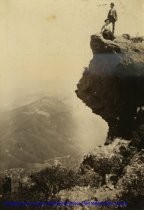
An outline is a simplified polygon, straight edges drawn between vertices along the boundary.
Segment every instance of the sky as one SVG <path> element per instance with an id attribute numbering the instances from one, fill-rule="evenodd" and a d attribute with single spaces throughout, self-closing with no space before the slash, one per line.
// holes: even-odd
<path id="1" fill-rule="evenodd" d="M 74 107 L 78 107 L 78 111 L 82 110 L 84 119 L 89 116 L 90 121 L 93 116 L 91 110 L 87 111 L 84 104 L 80 100 L 76 98 L 74 91 L 83 71 L 84 66 L 88 66 L 89 62 L 92 57 L 92 53 L 90 47 L 90 37 L 92 34 L 99 33 L 109 9 L 110 0 L 0 0 L 0 99 L 1 101 L 0 108 L 5 109 L 26 99 L 27 96 L 40 93 L 45 93 L 49 95 L 57 96 L 62 98 L 69 97 L 72 104 L 74 104 Z M 118 21 L 116 24 L 116 35 L 127 33 L 134 35 L 144 35 L 144 5 L 143 0 L 114 0 L 118 14 Z M 100 129 L 104 129 L 103 124 Z"/>

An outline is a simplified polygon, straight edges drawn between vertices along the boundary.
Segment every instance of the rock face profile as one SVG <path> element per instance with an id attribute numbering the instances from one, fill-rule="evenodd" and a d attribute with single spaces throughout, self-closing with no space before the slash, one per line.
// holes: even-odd
<path id="1" fill-rule="evenodd" d="M 90 45 L 93 53 L 93 57 L 90 62 L 89 67 L 85 69 L 84 73 L 77 86 L 76 94 L 86 105 L 90 107 L 95 114 L 99 115 L 108 123 L 109 129 L 107 143 L 117 137 L 123 138 L 127 140 L 131 139 L 133 135 L 133 131 L 137 130 L 144 122 L 144 113 L 143 109 L 144 103 L 144 45 L 143 39 L 137 38 L 131 38 L 127 34 L 117 38 L 113 41 L 105 40 L 99 35 L 92 35 Z"/>

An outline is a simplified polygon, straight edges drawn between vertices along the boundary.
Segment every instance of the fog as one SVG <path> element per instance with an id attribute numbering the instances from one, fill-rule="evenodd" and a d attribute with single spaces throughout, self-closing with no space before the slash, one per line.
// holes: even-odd
<path id="1" fill-rule="evenodd" d="M 76 115 L 77 131 L 81 141 L 87 148 L 87 138 L 90 138 L 89 144 L 99 144 L 103 142 L 107 131 L 107 127 L 103 120 L 93 114 L 90 109 L 85 106 L 76 96 L 74 92 L 77 84 L 83 72 L 83 67 L 88 65 L 92 55 L 89 45 L 90 35 L 99 32 L 105 18 L 109 9 L 110 0 L 106 0 L 22 0 L 0 0 L 0 44 L 1 48 L 0 53 L 0 98 L 1 102 L 0 106 L 1 110 L 5 110 L 15 106 L 23 105 L 29 98 L 38 95 L 44 94 L 61 98 L 64 100 L 68 98 L 68 102 L 72 107 L 74 115 Z M 142 35 L 144 32 L 143 21 L 144 7 L 143 0 L 114 0 L 118 11 L 118 21 L 116 25 L 116 34 L 129 33 L 133 35 Z"/>

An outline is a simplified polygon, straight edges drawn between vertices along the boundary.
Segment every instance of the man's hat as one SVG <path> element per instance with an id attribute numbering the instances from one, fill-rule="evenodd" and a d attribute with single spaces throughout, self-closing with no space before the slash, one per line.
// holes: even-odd
<path id="1" fill-rule="evenodd" d="M 110 5 L 114 6 L 114 5 L 113 1 Z"/>

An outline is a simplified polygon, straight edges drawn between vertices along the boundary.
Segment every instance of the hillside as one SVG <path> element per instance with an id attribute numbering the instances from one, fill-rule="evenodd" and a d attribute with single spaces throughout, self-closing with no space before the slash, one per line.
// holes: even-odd
<path id="1" fill-rule="evenodd" d="M 128 35 L 124 35 L 116 38 L 113 42 L 104 40 L 100 35 L 93 35 L 91 38 L 91 48 L 93 52 L 93 57 L 88 68 L 86 68 L 77 86 L 76 95 L 92 110 L 94 114 L 99 115 L 108 123 L 109 129 L 105 144 L 94 148 L 87 154 L 83 158 L 78 168 L 74 167 L 73 168 L 65 167 L 65 163 L 73 163 L 68 161 L 69 155 L 62 158 L 55 158 L 56 162 L 52 160 L 46 163 L 46 168 L 38 167 L 39 169 L 27 174 L 24 171 L 16 173 L 22 173 L 16 190 L 9 194 L 3 193 L 1 200 L 18 200 L 55 202 L 53 209 L 72 209 L 77 210 L 90 209 L 115 210 L 113 209 L 135 210 L 143 210 L 144 202 L 144 108 L 144 55 L 143 57 L 144 50 L 143 39 L 138 37 L 134 38 Z M 23 109 L 26 116 L 33 115 L 33 110 L 36 109 L 36 113 L 42 117 L 50 118 L 51 114 L 44 109 L 40 109 L 43 99 L 38 105 L 32 104 L 32 109 L 27 110 Z M 57 127 L 63 131 L 65 123 L 56 115 L 56 121 L 63 124 Z M 99 206 L 91 205 L 91 202 L 103 202 Z M 41 206 L 40 209 L 51 209 L 53 206 Z M 36 207 L 26 206 L 28 210 L 38 208 Z M 6 171 L 1 174 L 2 183 Z M 14 169 L 12 172 L 8 171 L 13 181 L 11 174 L 16 171 Z M 62 206 L 57 205 L 57 202 L 63 202 Z M 34 129 L 38 137 L 38 129 Z M 123 202 L 123 204 L 119 204 L 116 202 Z M 89 144 L 89 139 L 86 140 Z M 77 153 L 77 158 L 80 160 Z M 69 127 L 66 127 L 67 131 Z"/>
<path id="2" fill-rule="evenodd" d="M 12 168 L 19 167 L 25 167 L 31 163 L 43 163 L 44 161 L 52 158 L 61 157 L 68 155 L 73 155 L 77 153 L 77 150 L 74 144 L 73 139 L 73 131 L 75 127 L 70 110 L 64 103 L 60 101 L 55 98 L 46 97 L 26 105 L 7 112 L 0 113 L 0 145 L 1 143 L 0 152 L 0 158 L 1 160 L 0 165 L 0 169 Z"/>

